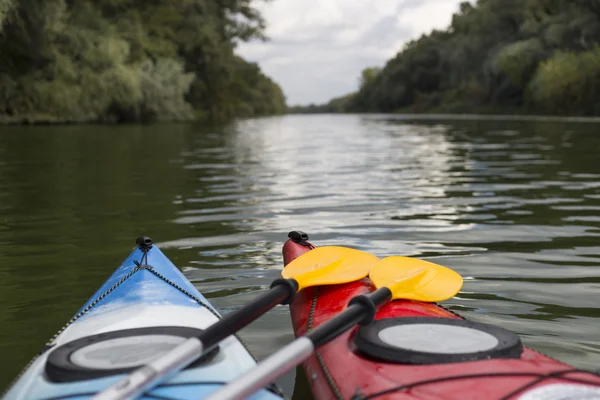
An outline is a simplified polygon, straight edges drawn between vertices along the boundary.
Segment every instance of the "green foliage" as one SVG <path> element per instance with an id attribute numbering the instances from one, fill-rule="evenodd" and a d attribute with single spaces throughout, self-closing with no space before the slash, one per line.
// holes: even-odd
<path id="1" fill-rule="evenodd" d="M 179 62 L 169 58 L 165 59 L 160 59 L 154 62 L 150 60 L 146 60 L 139 66 L 140 76 L 140 86 L 142 101 L 142 108 L 141 112 L 145 119 L 183 120 L 193 118 L 194 112 L 190 104 L 185 101 L 184 96 L 188 91 L 195 77 L 193 73 L 185 73 L 183 65 Z"/>
<path id="2" fill-rule="evenodd" d="M 344 112 L 438 111 L 513 110 L 518 107 L 531 112 L 594 114 L 600 113 L 593 104 L 600 103 L 600 92 L 595 91 L 597 71 L 597 46 L 600 41 L 600 2 L 595 0 L 479 0 L 462 3 L 447 30 L 433 32 L 409 43 L 375 75 L 363 70 L 358 91 L 346 102 L 336 103 Z M 331 111 L 330 103 L 312 109 Z"/>
<path id="3" fill-rule="evenodd" d="M 540 60 L 544 58 L 544 50 L 542 42 L 537 38 L 533 38 L 526 40 L 518 41 L 505 46 L 497 53 L 496 60 L 498 67 L 513 83 L 522 87 L 528 82 L 536 68 Z"/>
<path id="4" fill-rule="evenodd" d="M 249 0 L 191 0 L 176 2 L 165 0 L 144 1 L 140 0 L 14 0 L 16 6 L 12 17 L 6 20 L 0 42 L 0 116 L 30 121 L 133 121 L 188 120 L 199 116 L 222 120 L 235 117 L 282 113 L 285 107 L 285 99 L 278 85 L 262 74 L 259 68 L 234 55 L 235 42 L 260 37 L 264 28 L 264 22 Z M 6 0 L 0 0 L 0 7 L 4 7 Z"/>
<path id="5" fill-rule="evenodd" d="M 363 70 L 361 76 L 360 83 L 360 87 L 364 87 L 364 86 L 372 84 L 375 80 L 377 76 L 381 71 L 382 69 L 379 67 L 371 67 Z"/>
<path id="6" fill-rule="evenodd" d="M 12 9 L 14 7 L 13 0 L 0 0 L 0 34 L 2 31 L 4 20 L 9 13 Z"/>
<path id="7" fill-rule="evenodd" d="M 598 100 L 598 93 L 600 89 L 600 47 L 596 47 L 592 50 L 579 53 L 572 52 L 558 51 L 549 59 L 541 64 L 534 78 L 529 85 L 529 94 L 533 102 L 544 111 L 551 113 L 565 113 L 585 115 L 598 115 L 600 111 L 600 104 Z"/>

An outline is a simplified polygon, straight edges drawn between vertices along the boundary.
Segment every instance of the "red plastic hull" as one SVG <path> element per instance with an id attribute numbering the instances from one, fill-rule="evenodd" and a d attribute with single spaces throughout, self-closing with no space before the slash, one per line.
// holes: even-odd
<path id="1" fill-rule="evenodd" d="M 519 359 L 497 359 L 446 364 L 422 365 L 410 365 L 379 362 L 363 357 L 354 349 L 352 340 L 356 327 L 322 347 L 303 366 L 313 394 L 316 399 L 359 399 L 366 398 L 389 399 L 516 399 L 527 390 L 554 383 L 572 383 L 600 386 L 600 376 L 589 372 L 577 371 L 570 366 L 526 348 Z M 323 323 L 344 309 L 352 297 L 373 290 L 369 281 L 364 280 L 347 284 L 306 289 L 299 293 L 290 308 L 293 326 L 297 337 Z M 381 308 L 376 315 L 376 319 L 396 317 L 420 317 L 461 318 L 435 304 L 406 301 L 394 301 Z M 284 260 L 286 264 L 310 249 L 288 241 L 284 247 Z M 558 376 L 541 376 L 562 371 L 566 372 Z M 314 310 L 310 319 L 312 306 Z"/>

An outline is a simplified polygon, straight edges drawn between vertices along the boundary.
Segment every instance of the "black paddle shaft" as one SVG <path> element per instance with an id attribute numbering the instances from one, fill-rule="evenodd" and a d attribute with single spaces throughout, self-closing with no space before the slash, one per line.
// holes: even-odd
<path id="1" fill-rule="evenodd" d="M 325 344 L 351 328 L 357 324 L 365 325 L 370 323 L 374 318 L 377 311 L 377 307 L 390 301 L 392 294 L 388 287 L 383 287 L 368 294 L 364 294 L 354 297 L 350 302 L 347 309 L 341 312 L 306 335 L 314 345 L 317 348 Z"/>
<path id="2" fill-rule="evenodd" d="M 271 289 L 265 293 L 239 309 L 233 312 L 209 327 L 198 336 L 206 351 L 227 337 L 235 333 L 261 316 L 271 309 L 280 304 L 288 304 L 292 302 L 298 288 L 298 283 L 293 279 L 278 279 L 271 284 Z"/>

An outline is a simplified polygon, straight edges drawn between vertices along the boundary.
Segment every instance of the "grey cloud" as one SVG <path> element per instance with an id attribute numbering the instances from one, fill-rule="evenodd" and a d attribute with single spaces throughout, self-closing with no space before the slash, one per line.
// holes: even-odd
<path id="1" fill-rule="evenodd" d="M 411 38 L 412 34 L 412 30 L 397 26 L 396 18 L 392 16 L 383 17 L 369 28 L 362 36 L 358 42 L 362 45 L 383 46 L 396 44 L 398 40 L 407 40 Z"/>
<path id="2" fill-rule="evenodd" d="M 417 8 L 423 5 L 423 0 L 405 0 L 401 1 L 397 8 L 398 11 L 405 10 L 409 10 L 415 8 Z"/>

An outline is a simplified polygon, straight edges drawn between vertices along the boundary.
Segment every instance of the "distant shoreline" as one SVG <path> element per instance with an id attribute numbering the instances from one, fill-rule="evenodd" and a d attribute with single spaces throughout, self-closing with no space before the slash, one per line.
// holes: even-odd
<path id="1" fill-rule="evenodd" d="M 206 118 L 200 118 L 185 120 L 166 120 L 144 121 L 113 121 L 91 120 L 70 120 L 51 117 L 16 117 L 0 115 L 0 127 L 5 126 L 62 126 L 93 125 L 121 126 L 132 125 L 149 125 L 172 124 L 188 124 L 201 123 L 207 125 L 220 125 L 235 121 L 235 117 L 231 119 L 222 121 L 216 121 Z M 259 118 L 275 116 L 287 115 L 284 113 L 275 114 L 259 115 L 251 117 L 238 117 L 244 119 Z"/>
<path id="2" fill-rule="evenodd" d="M 567 116 L 534 114 L 509 114 L 469 113 L 388 113 L 366 112 L 344 113 L 327 112 L 309 113 L 295 113 L 291 112 L 285 114 L 298 116 L 333 115 L 345 116 L 350 115 L 356 115 L 378 117 L 384 117 L 389 119 L 408 120 L 413 120 L 417 119 L 422 120 L 501 120 L 524 121 L 543 121 L 574 122 L 600 123 L 600 116 L 592 116 L 588 117 L 580 116 Z"/>
<path id="3" fill-rule="evenodd" d="M 297 113 L 291 112 L 289 113 L 271 115 L 273 116 L 282 115 L 299 116 L 317 116 L 319 115 L 340 116 L 358 115 L 377 119 L 382 118 L 400 120 L 459 121 L 490 121 L 494 120 L 499 121 L 561 122 L 580 123 L 600 123 L 600 116 L 595 117 L 547 115 L 539 114 L 501 114 L 479 113 L 417 113 L 411 112 L 385 113 L 367 112 L 345 113 L 326 112 L 304 113 Z M 143 125 L 189 123 L 197 123 L 201 122 L 211 124 L 209 121 L 198 120 L 176 121 L 136 122 L 83 121 L 76 121 L 62 120 L 51 118 L 19 118 L 0 116 L 0 126 L 46 126 L 53 125 L 57 126 L 82 125 Z M 248 119 L 257 118 L 263 118 L 262 117 L 251 117 Z"/>

